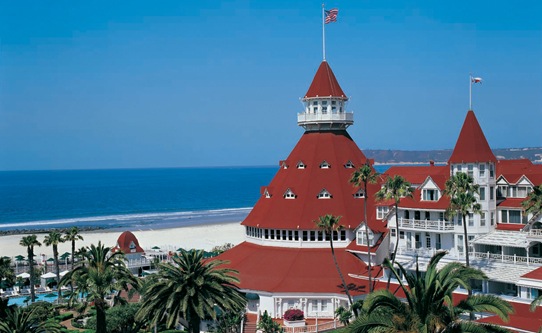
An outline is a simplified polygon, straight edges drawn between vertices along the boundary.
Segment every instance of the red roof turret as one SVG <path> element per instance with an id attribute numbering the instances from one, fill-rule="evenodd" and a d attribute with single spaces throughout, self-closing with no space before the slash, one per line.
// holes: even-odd
<path id="1" fill-rule="evenodd" d="M 115 247 L 110 250 L 113 252 L 121 251 L 125 254 L 136 253 L 144 253 L 144 250 L 141 248 L 137 239 L 133 233 L 129 231 L 125 231 L 118 237 L 117 243 Z"/>
<path id="2" fill-rule="evenodd" d="M 323 61 L 319 67 L 309 88 L 304 98 L 327 97 L 334 97 L 338 98 L 347 99 L 346 95 L 341 88 L 333 72 L 327 62 Z"/>
<path id="3" fill-rule="evenodd" d="M 491 149 L 479 124 L 473 111 L 469 109 L 454 149 L 451 156 L 448 161 L 449 164 L 453 163 L 476 162 L 496 162 L 497 160 Z"/>

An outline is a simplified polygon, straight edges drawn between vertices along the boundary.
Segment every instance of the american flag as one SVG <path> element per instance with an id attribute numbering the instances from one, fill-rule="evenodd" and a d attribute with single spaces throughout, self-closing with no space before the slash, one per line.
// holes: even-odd
<path id="1" fill-rule="evenodd" d="M 338 9 L 336 8 L 332 8 L 334 9 L 326 10 L 325 11 L 325 24 L 326 24 L 337 21 Z"/>
<path id="2" fill-rule="evenodd" d="M 471 77 L 471 82 L 474 83 L 478 83 L 482 84 L 482 80 L 483 82 L 482 78 L 478 77 Z"/>

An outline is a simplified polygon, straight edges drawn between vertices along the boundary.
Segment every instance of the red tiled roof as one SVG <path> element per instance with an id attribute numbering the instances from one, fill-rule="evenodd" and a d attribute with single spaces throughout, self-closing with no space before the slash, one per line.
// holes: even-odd
<path id="1" fill-rule="evenodd" d="M 401 199 L 399 206 L 401 208 L 413 208 L 443 210 L 447 209 L 449 206 L 449 198 L 441 193 L 438 201 L 425 201 L 421 200 L 422 198 L 422 192 L 420 187 L 413 192 L 412 198 L 406 197 Z"/>
<path id="2" fill-rule="evenodd" d="M 450 173 L 450 170 L 448 166 L 445 165 L 441 166 L 392 166 L 384 173 L 392 177 L 396 175 L 400 175 L 412 184 L 420 184 L 424 183 L 429 175 L 434 180 L 441 189 L 443 189 L 443 185 L 442 180 L 445 184 L 445 182 Z"/>
<path id="3" fill-rule="evenodd" d="M 497 160 L 492 151 L 479 124 L 473 111 L 469 109 L 454 149 L 448 161 L 449 164 L 453 163 L 474 162 L 496 162 Z"/>
<path id="4" fill-rule="evenodd" d="M 112 253 L 121 250 L 124 254 L 136 253 L 144 253 L 144 250 L 141 248 L 137 239 L 133 233 L 129 231 L 125 231 L 118 238 L 116 246 L 111 249 Z"/>
<path id="5" fill-rule="evenodd" d="M 316 230 L 315 220 L 320 216 L 330 214 L 342 216 L 340 224 L 349 229 L 354 229 L 364 220 L 363 207 L 363 198 L 355 198 L 352 191 L 353 187 L 349 180 L 355 168 L 345 168 L 344 164 L 351 160 L 356 168 L 360 167 L 367 159 L 345 130 L 340 131 L 305 132 L 288 158 L 289 162 L 303 160 L 306 165 L 305 169 L 298 169 L 295 165 L 291 165 L 286 169 L 280 168 L 267 188 L 272 190 L 270 198 L 260 197 L 252 210 L 242 224 L 248 226 L 263 228 Z M 376 232 L 385 232 L 385 224 L 375 220 L 375 212 L 374 200 L 369 199 L 367 203 L 369 227 Z M 296 199 L 286 199 L 282 197 L 288 188 L 295 189 Z M 368 184 L 369 198 L 374 198 L 373 194 L 381 187 L 377 184 Z M 325 188 L 333 197 L 329 199 L 318 199 L 317 195 Z M 330 168 L 324 169 L 319 167 L 320 163 L 325 160 L 330 164 Z"/>
<path id="6" fill-rule="evenodd" d="M 240 288 L 247 290 L 273 292 L 321 293 L 330 293 L 345 294 L 329 248 L 294 248 L 262 246 L 247 242 L 244 242 L 219 255 L 217 259 L 229 261 L 225 266 L 239 271 Z M 365 263 L 343 249 L 336 249 L 335 253 L 342 272 L 348 285 L 352 285 L 351 294 L 356 295 L 366 293 L 368 289 L 366 281 L 349 277 L 349 273 L 366 275 L 367 268 Z"/>
<path id="7" fill-rule="evenodd" d="M 507 198 L 502 201 L 498 202 L 497 206 L 501 208 L 522 208 L 522 207 L 521 203 L 526 199 L 524 198 Z"/>
<path id="8" fill-rule="evenodd" d="M 333 72 L 327 62 L 323 61 L 320 65 L 308 90 L 304 97 L 304 98 L 325 97 L 336 97 L 344 99 L 348 99 L 347 98 L 340 86 Z"/>
<path id="9" fill-rule="evenodd" d="M 514 309 L 514 313 L 510 316 L 510 320 L 507 322 L 503 322 L 498 316 L 494 316 L 485 318 L 478 320 L 479 322 L 488 323 L 499 325 L 513 329 L 519 329 L 525 331 L 533 332 L 537 332 L 542 325 L 542 307 L 537 307 L 534 313 L 529 310 L 530 304 L 527 304 L 515 302 L 510 302 Z"/>
<path id="10" fill-rule="evenodd" d="M 499 160 L 497 164 L 496 169 L 498 177 L 503 177 L 510 184 L 515 184 L 524 176 L 528 178 L 530 182 L 536 185 L 542 184 L 542 164 L 533 164 L 530 160 L 526 159 L 517 159 L 515 160 Z"/>
<path id="11" fill-rule="evenodd" d="M 542 281 L 542 267 L 540 267 L 538 268 L 533 270 L 520 277 L 529 279 L 538 280 Z"/>
<path id="12" fill-rule="evenodd" d="M 524 224 L 502 223 L 497 223 L 496 229 L 498 230 L 509 231 L 518 231 L 522 230 L 525 226 Z"/>

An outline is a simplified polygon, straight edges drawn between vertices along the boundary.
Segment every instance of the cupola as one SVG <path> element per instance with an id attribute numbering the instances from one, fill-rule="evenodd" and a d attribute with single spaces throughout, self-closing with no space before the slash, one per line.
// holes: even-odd
<path id="1" fill-rule="evenodd" d="M 335 130 L 344 129 L 353 124 L 353 112 L 346 112 L 346 104 L 348 99 L 342 90 L 333 72 L 327 62 L 324 60 L 319 67 L 309 88 L 302 100 L 304 104 L 305 108 L 304 112 L 298 114 L 298 125 L 303 127 L 306 131 L 329 130 Z"/>

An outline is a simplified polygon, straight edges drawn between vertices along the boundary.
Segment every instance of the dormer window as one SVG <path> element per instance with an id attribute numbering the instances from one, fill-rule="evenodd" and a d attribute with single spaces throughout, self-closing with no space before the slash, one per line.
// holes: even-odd
<path id="1" fill-rule="evenodd" d="M 322 169 L 329 169 L 331 166 L 328 162 L 324 160 L 320 165 L 319 167 Z"/>
<path id="2" fill-rule="evenodd" d="M 318 199 L 328 199 L 332 198 L 332 196 L 326 189 L 322 189 L 318 195 Z"/>
<path id="3" fill-rule="evenodd" d="M 425 201 L 438 201 L 439 199 L 439 191 L 435 189 L 423 189 L 422 194 L 422 200 Z"/>
<path id="4" fill-rule="evenodd" d="M 362 198 L 366 197 L 364 195 L 364 191 L 361 189 L 359 190 L 353 194 L 354 198 Z"/>
<path id="5" fill-rule="evenodd" d="M 379 220 L 382 220 L 388 212 L 389 211 L 389 207 L 385 206 L 378 206 L 377 209 L 377 217 L 375 217 Z"/>
<path id="6" fill-rule="evenodd" d="M 286 192 L 284 194 L 284 198 L 287 199 L 295 199 L 296 197 L 295 193 L 289 188 L 288 188 Z"/>
<path id="7" fill-rule="evenodd" d="M 271 195 L 267 189 L 265 189 L 263 194 L 265 197 L 266 198 L 271 198 Z"/>
<path id="8" fill-rule="evenodd" d="M 344 166 L 345 168 L 350 169 L 348 168 L 353 168 L 355 167 L 353 163 L 349 160 Z"/>
<path id="9" fill-rule="evenodd" d="M 279 164 L 281 168 L 286 169 L 288 168 L 288 165 L 286 160 L 281 160 Z"/>
<path id="10" fill-rule="evenodd" d="M 301 161 L 300 160 L 297 164 L 297 168 L 300 169 L 305 169 L 306 167 L 306 165 Z"/>

